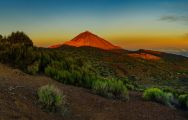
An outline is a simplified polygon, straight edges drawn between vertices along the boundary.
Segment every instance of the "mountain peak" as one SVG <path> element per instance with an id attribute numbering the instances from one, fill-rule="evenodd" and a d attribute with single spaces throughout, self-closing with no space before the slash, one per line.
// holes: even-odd
<path id="1" fill-rule="evenodd" d="M 84 32 L 82 33 L 89 34 L 93 34 L 89 31 L 87 30 Z"/>
<path id="2" fill-rule="evenodd" d="M 70 41 L 81 38 L 83 39 L 92 40 L 94 38 L 100 38 L 98 36 L 89 31 L 84 31 L 86 32 L 83 32 L 78 35 L 73 39 Z M 100 39 L 102 39 L 101 37 Z"/>
<path id="3" fill-rule="evenodd" d="M 94 34 L 89 31 L 86 31 L 81 33 L 71 40 L 64 43 L 63 45 L 66 45 L 78 47 L 86 46 L 99 48 L 107 50 L 117 49 L 121 49 L 119 48 L 121 47 L 115 46 L 109 42 L 98 36 Z M 55 45 L 58 46 L 55 48 L 59 47 L 59 45 Z M 53 46 L 49 48 L 54 48 Z M 62 46 L 61 44 L 60 46 Z"/>

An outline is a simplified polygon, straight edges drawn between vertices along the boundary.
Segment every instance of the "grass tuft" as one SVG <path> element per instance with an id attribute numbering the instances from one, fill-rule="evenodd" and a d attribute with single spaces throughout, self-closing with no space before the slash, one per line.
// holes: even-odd
<path id="1" fill-rule="evenodd" d="M 99 80 L 95 80 L 97 81 L 93 82 L 92 87 L 92 89 L 95 93 L 105 97 L 116 99 L 121 99 L 125 100 L 128 99 L 128 91 L 126 87 L 123 83 L 122 81 L 118 80 L 105 80 L 101 79 Z"/>
<path id="2" fill-rule="evenodd" d="M 43 87 L 39 88 L 38 92 L 39 102 L 44 106 L 42 107 L 51 112 L 53 111 L 56 112 L 57 108 L 61 106 L 63 103 L 64 101 L 65 103 L 65 98 L 60 90 L 53 85 L 44 85 L 46 86 L 41 86 Z"/>

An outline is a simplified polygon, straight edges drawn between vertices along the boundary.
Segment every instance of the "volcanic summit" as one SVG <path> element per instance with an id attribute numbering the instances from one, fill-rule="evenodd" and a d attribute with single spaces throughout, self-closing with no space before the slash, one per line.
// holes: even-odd
<path id="1" fill-rule="evenodd" d="M 100 37 L 88 31 L 84 31 L 86 32 L 81 33 L 77 36 L 71 40 L 64 43 L 64 44 L 55 45 L 48 47 L 51 48 L 58 48 L 64 45 L 66 45 L 78 47 L 86 46 L 99 48 L 107 50 L 118 49 L 122 49 L 119 47 L 114 45 Z"/>

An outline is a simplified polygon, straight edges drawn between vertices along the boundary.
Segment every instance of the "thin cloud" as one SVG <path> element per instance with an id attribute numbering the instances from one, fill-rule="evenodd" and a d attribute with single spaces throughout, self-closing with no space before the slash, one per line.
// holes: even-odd
<path id="1" fill-rule="evenodd" d="M 174 16 L 162 16 L 160 19 L 160 20 L 164 21 L 175 22 L 173 21 L 178 21 L 180 19 L 178 17 Z"/>
<path id="2" fill-rule="evenodd" d="M 160 16 L 162 17 L 158 20 L 172 22 L 177 22 L 175 21 L 180 22 L 184 22 L 188 23 L 188 16 L 179 16 L 171 15 L 168 15 L 164 16 Z"/>

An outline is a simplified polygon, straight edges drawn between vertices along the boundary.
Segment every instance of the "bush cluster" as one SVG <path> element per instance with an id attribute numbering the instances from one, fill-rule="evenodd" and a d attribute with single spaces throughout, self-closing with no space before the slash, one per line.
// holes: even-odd
<path id="1" fill-rule="evenodd" d="M 178 98 L 179 103 L 182 108 L 188 109 L 188 94 L 182 94 L 184 95 L 180 95 Z"/>
<path id="2" fill-rule="evenodd" d="M 127 77 L 122 78 L 118 79 L 121 80 L 127 88 L 127 89 L 132 90 L 136 90 L 137 91 L 141 88 L 136 84 L 135 80 Z"/>
<path id="3" fill-rule="evenodd" d="M 185 109 L 188 109 L 188 94 L 181 94 L 181 92 L 176 91 L 172 89 L 166 89 L 166 88 L 162 90 L 163 89 L 155 88 L 149 88 L 145 90 L 143 94 L 143 98 L 146 100 L 155 101 L 169 106 L 173 106 L 173 105 L 177 107 L 177 106 Z"/>
<path id="4" fill-rule="evenodd" d="M 157 102 L 167 105 L 171 106 L 174 100 L 174 97 L 172 93 L 164 92 L 160 89 L 158 88 L 148 88 L 150 89 L 146 89 L 143 94 L 143 98 L 146 100 L 156 101 Z"/>
<path id="5" fill-rule="evenodd" d="M 24 33 L 19 31 L 17 32 L 13 33 L 6 37 L 4 37 L 0 36 L 0 61 L 6 63 L 10 64 L 15 67 L 17 67 L 30 74 L 44 73 L 64 83 L 69 84 L 77 85 L 87 87 L 91 87 L 91 79 L 95 77 L 89 63 L 84 59 L 80 56 L 75 58 L 69 57 L 71 56 L 67 53 L 60 50 L 56 50 L 52 49 L 51 50 L 47 49 L 34 47 L 32 42 L 30 38 Z"/>
<path id="6" fill-rule="evenodd" d="M 52 85 L 44 85 L 46 86 L 41 86 L 43 87 L 39 88 L 38 93 L 39 101 L 45 109 L 51 112 L 53 111 L 55 112 L 59 106 L 60 107 L 63 103 L 64 101 L 65 103 L 65 98 L 63 94 L 59 89 Z"/>
<path id="7" fill-rule="evenodd" d="M 117 99 L 124 99 L 124 100 L 128 99 L 128 92 L 126 87 L 123 83 L 122 81 L 118 80 L 112 80 L 114 79 L 110 80 L 99 79 L 97 80 L 94 82 L 93 81 L 92 88 L 92 89 L 95 93 L 100 95 L 103 96 L 110 98 Z"/>
<path id="8" fill-rule="evenodd" d="M 40 54 L 41 54 L 38 48 L 34 47 L 33 44 L 32 40 L 24 33 L 22 32 L 17 31 L 19 32 L 14 32 L 8 36 L 6 37 L 0 37 L 0 61 L 4 63 L 7 63 L 15 67 L 17 67 L 25 71 L 26 72 L 31 72 L 31 74 L 33 74 L 38 71 L 36 70 L 39 68 L 37 68 L 35 63 L 40 60 Z"/>
<path id="9" fill-rule="evenodd" d="M 81 64 L 72 63 L 72 64 L 61 61 L 54 61 L 48 65 L 45 69 L 45 74 L 52 77 L 57 80 L 63 83 L 68 84 L 90 88 L 92 84 L 92 82 L 96 77 L 94 73 L 84 64 L 81 65 Z"/>

